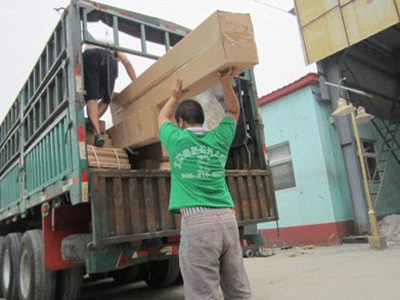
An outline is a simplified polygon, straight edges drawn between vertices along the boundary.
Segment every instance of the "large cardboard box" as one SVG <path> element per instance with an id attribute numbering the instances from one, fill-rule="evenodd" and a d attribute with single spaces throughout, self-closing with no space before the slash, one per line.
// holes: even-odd
<path id="1" fill-rule="evenodd" d="M 218 84 L 217 72 L 232 66 L 238 67 L 238 72 L 252 67 L 258 63 L 258 57 L 251 20 L 248 14 L 229 13 L 217 11 L 213 14 L 157 61 L 113 99 L 111 106 L 112 118 L 114 125 L 109 131 L 115 147 L 128 147 L 135 148 L 151 144 L 158 141 L 157 116 L 162 106 L 169 98 L 172 85 L 176 78 L 181 78 L 183 82 L 183 88 L 190 91 L 184 96 L 188 98 L 193 97 L 209 89 Z"/>

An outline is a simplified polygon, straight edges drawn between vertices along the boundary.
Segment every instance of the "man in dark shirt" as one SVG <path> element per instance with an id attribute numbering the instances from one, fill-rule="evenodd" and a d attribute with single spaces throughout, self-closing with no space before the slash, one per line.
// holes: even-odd
<path id="1" fill-rule="evenodd" d="M 84 73 L 85 99 L 87 106 L 87 111 L 88 117 L 92 125 L 95 136 L 94 145 L 97 147 L 102 147 L 105 141 L 100 131 L 99 120 L 106 111 L 111 101 L 116 79 L 118 76 L 118 62 L 121 61 L 125 68 L 128 75 L 132 81 L 136 79 L 135 71 L 125 54 L 119 51 L 113 51 L 95 46 L 87 45 L 83 55 Z"/>

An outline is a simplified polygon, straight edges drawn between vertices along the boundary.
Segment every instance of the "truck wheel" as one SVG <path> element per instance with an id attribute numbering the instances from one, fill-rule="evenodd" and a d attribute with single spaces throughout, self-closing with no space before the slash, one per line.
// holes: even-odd
<path id="1" fill-rule="evenodd" d="M 43 240 L 42 230 L 31 230 L 24 233 L 22 237 L 19 258 L 18 279 L 19 277 L 18 292 L 20 300 L 53 300 L 55 296 L 56 282 L 56 272 L 50 272 L 45 270 Z"/>
<path id="2" fill-rule="evenodd" d="M 22 233 L 9 233 L 4 239 L 4 243 L 1 250 L 1 274 L 0 272 L 1 280 L 1 287 L 4 297 L 8 300 L 18 300 L 17 283 L 18 257 L 21 244 Z"/>
<path id="3" fill-rule="evenodd" d="M 72 268 L 63 270 L 57 272 L 57 286 L 56 291 L 57 299 L 62 300 L 74 300 L 78 299 L 78 297 L 81 291 L 83 281 L 84 271 L 80 266 L 76 268 Z"/>
<path id="4" fill-rule="evenodd" d="M 179 273 L 176 280 L 173 282 L 173 285 L 182 285 L 183 283 L 183 278 L 181 272 L 179 272 Z"/>
<path id="5" fill-rule="evenodd" d="M 255 256 L 255 255 L 254 251 L 251 249 L 246 250 L 246 254 L 245 252 L 246 257 L 250 257 L 248 258 L 253 257 Z"/>
<path id="6" fill-rule="evenodd" d="M 110 276 L 113 278 L 116 283 L 122 284 L 126 284 L 134 282 L 139 276 L 140 272 L 140 270 L 138 266 L 132 266 L 119 270 L 117 270 L 110 272 Z"/>
<path id="7" fill-rule="evenodd" d="M 90 273 L 92 274 L 88 274 L 90 279 L 93 280 L 101 280 L 105 279 L 109 277 L 107 273 Z"/>
<path id="8" fill-rule="evenodd" d="M 145 279 L 145 281 L 150 287 L 157 288 L 166 287 L 172 285 L 176 281 L 178 277 L 180 272 L 179 263 L 179 257 L 173 257 L 170 259 L 158 261 L 152 261 L 148 263 L 148 274 Z"/>

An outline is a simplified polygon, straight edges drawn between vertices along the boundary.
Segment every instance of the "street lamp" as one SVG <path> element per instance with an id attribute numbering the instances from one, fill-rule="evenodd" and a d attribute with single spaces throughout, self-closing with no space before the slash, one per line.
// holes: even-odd
<path id="1" fill-rule="evenodd" d="M 373 207 L 369 187 L 368 180 L 365 163 L 359 133 L 358 127 L 357 123 L 361 124 L 365 124 L 369 122 L 373 117 L 372 115 L 366 113 L 364 108 L 360 106 L 357 110 L 358 113 L 356 118 L 354 111 L 355 109 L 350 102 L 350 106 L 345 99 L 341 97 L 338 100 L 338 107 L 332 114 L 332 116 L 338 117 L 340 116 L 351 115 L 352 124 L 356 142 L 357 148 L 362 174 L 365 192 L 367 200 L 368 210 L 368 215 L 370 226 L 371 235 L 368 237 L 369 245 L 369 249 L 379 250 L 387 248 L 386 240 L 384 236 L 380 235 L 377 224 L 376 214 Z M 339 90 L 339 97 L 340 95 L 340 83 L 346 79 L 342 78 L 339 82 L 338 86 Z"/>

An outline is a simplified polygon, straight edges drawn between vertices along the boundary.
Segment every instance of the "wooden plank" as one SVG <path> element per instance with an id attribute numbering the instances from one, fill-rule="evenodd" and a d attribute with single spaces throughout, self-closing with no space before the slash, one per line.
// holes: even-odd
<path id="1" fill-rule="evenodd" d="M 114 188 L 114 178 L 110 177 L 107 177 L 105 181 L 106 191 L 106 205 L 107 217 L 106 221 L 108 224 L 108 236 L 116 236 L 116 221 L 114 215 L 115 217 L 115 209 Z"/>
<path id="2" fill-rule="evenodd" d="M 93 160 L 97 160 L 95 159 L 102 161 L 115 162 L 119 162 L 117 161 L 128 163 L 129 161 L 128 157 L 121 157 L 118 155 L 119 156 L 103 155 L 95 155 L 92 153 L 87 156 L 87 158 Z"/>
<path id="3" fill-rule="evenodd" d="M 105 148 L 107 147 L 102 148 L 91 146 L 87 146 L 87 149 L 88 153 L 94 153 L 94 152 L 99 155 L 107 155 L 107 154 L 115 156 L 115 151 L 119 155 L 128 157 L 126 151 L 120 148 Z"/>
<path id="4" fill-rule="evenodd" d="M 268 216 L 272 217 L 273 216 L 276 214 L 277 216 L 276 207 L 275 194 L 273 190 L 272 174 L 270 173 L 264 177 L 267 184 L 266 188 L 267 194 L 268 212 Z"/>
<path id="5" fill-rule="evenodd" d="M 156 180 L 158 180 L 158 186 L 159 196 L 161 215 L 160 213 L 161 221 L 161 230 L 166 230 L 173 229 L 175 228 L 172 228 L 170 223 L 169 202 L 169 196 L 167 190 L 166 182 L 166 178 L 162 177 L 160 177 Z"/>
<path id="6" fill-rule="evenodd" d="M 237 184 L 239 191 L 239 200 L 243 215 L 243 220 L 246 220 L 251 219 L 250 203 L 249 202 L 248 188 L 246 182 L 245 182 L 243 177 L 238 177 L 237 180 Z"/>
<path id="7" fill-rule="evenodd" d="M 95 162 L 89 162 L 89 167 L 98 168 L 118 169 L 131 169 L 131 168 L 130 164 L 122 164 L 118 165 L 117 163 L 100 163 L 100 165 L 99 165 Z"/>
<path id="8" fill-rule="evenodd" d="M 108 237 L 107 232 L 108 234 L 108 225 L 107 221 L 108 217 L 107 212 L 108 214 L 107 205 L 106 190 L 105 177 L 98 177 L 92 186 L 92 193 L 94 193 L 95 197 L 92 197 L 92 211 L 93 213 L 92 218 L 94 221 L 93 227 L 94 237 L 95 241 L 104 238 Z"/>
<path id="9" fill-rule="evenodd" d="M 98 170 L 93 169 L 91 173 L 91 180 L 93 232 L 96 244 L 106 244 L 128 242 L 147 238 L 166 237 L 173 234 L 179 234 L 181 215 L 168 213 L 168 208 L 170 193 L 170 172 L 162 171 L 132 171 Z M 231 171 L 227 170 L 226 179 L 236 210 L 239 224 L 246 225 L 262 221 L 272 221 L 276 218 L 275 202 L 269 170 L 239 170 Z M 251 214 L 256 206 L 252 203 L 256 197 L 259 207 L 259 215 Z"/>
<path id="10" fill-rule="evenodd" d="M 266 193 L 266 186 L 265 177 L 257 176 L 256 177 L 256 181 L 257 193 L 258 197 L 257 198 L 260 205 L 260 209 L 261 217 L 265 217 L 265 216 L 269 215 L 268 205 L 269 207 L 269 205 Z"/>
<path id="11" fill-rule="evenodd" d="M 257 219 L 261 217 L 260 214 L 260 212 L 261 210 L 257 200 L 258 200 L 256 188 L 255 183 L 255 177 L 251 176 L 246 176 L 247 186 L 248 184 L 249 195 L 249 199 L 251 214 L 253 219 Z"/>
<path id="12" fill-rule="evenodd" d="M 152 179 L 150 178 L 144 178 L 143 184 L 144 186 L 144 197 L 145 203 L 147 230 L 150 232 L 155 232 L 156 230 L 156 223 L 155 212 L 154 212 L 157 207 L 155 204 L 155 197 L 152 184 Z"/>
<path id="13" fill-rule="evenodd" d="M 125 177 L 119 177 L 121 178 L 122 186 L 122 195 L 124 211 L 124 219 L 125 235 L 130 235 L 133 233 L 131 223 L 132 225 L 132 217 L 130 201 L 130 182 L 129 178 Z"/>
<path id="14" fill-rule="evenodd" d="M 106 163 L 125 164 L 129 164 L 129 160 L 126 158 L 118 159 L 115 157 L 102 157 L 88 156 L 89 163 L 93 163 L 97 165 L 97 163 L 101 164 L 102 163 Z"/>
<path id="15" fill-rule="evenodd" d="M 114 154 L 116 153 L 97 153 L 99 152 L 94 153 L 93 151 L 88 151 L 88 157 L 97 157 L 112 158 L 116 159 L 118 157 L 120 159 L 128 159 L 128 155 L 126 153 L 124 154 L 120 153 Z"/>
<path id="16" fill-rule="evenodd" d="M 124 235 L 125 233 L 125 210 L 123 198 L 122 193 L 122 179 L 120 178 L 114 178 L 113 181 L 113 195 L 115 206 L 115 211 L 114 215 L 116 226 L 116 234 L 117 236 Z"/>
<path id="17" fill-rule="evenodd" d="M 139 198 L 138 187 L 137 178 L 133 177 L 129 178 L 129 184 L 130 190 L 129 197 L 130 211 L 132 223 L 131 224 L 133 233 L 139 233 L 143 232 L 143 229 L 141 225 Z"/>

